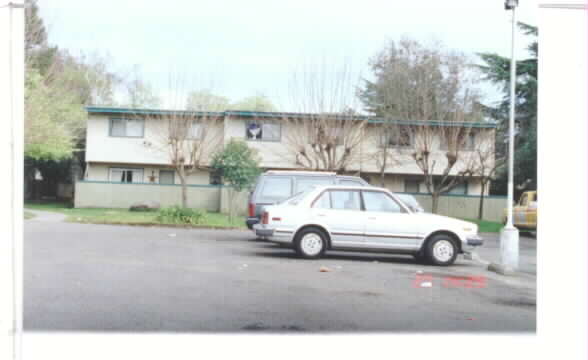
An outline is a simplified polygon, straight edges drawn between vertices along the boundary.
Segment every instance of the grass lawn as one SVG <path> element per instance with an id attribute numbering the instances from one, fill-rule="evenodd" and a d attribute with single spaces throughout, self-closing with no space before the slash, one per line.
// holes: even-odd
<path id="1" fill-rule="evenodd" d="M 105 224 L 149 225 L 166 225 L 215 228 L 246 228 L 244 217 L 238 216 L 234 217 L 233 221 L 229 221 L 228 216 L 220 213 L 207 213 L 201 225 L 179 225 L 167 222 L 162 222 L 157 219 L 158 211 L 141 212 L 131 211 L 127 209 L 91 208 L 70 208 L 67 204 L 61 203 L 25 203 L 25 208 L 39 210 L 58 212 L 67 215 L 66 221 L 82 223 Z"/>
<path id="2" fill-rule="evenodd" d="M 463 220 L 475 223 L 478 225 L 478 232 L 483 233 L 495 233 L 499 232 L 503 228 L 503 224 L 496 222 L 482 220 L 465 218 L 461 220 Z"/>

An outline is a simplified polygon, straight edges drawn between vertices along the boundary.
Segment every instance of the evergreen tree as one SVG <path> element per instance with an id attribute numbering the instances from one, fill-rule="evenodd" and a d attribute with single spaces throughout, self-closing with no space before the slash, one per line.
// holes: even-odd
<path id="1" fill-rule="evenodd" d="M 538 28 L 524 23 L 518 23 L 519 29 L 526 35 L 534 38 L 527 48 L 530 57 L 523 60 L 518 60 L 516 64 L 516 79 L 515 120 L 517 135 L 515 141 L 515 157 L 514 170 L 515 192 L 519 192 L 525 188 L 536 188 L 537 181 L 537 84 Z M 487 114 L 499 121 L 499 126 L 496 140 L 502 144 L 496 147 L 497 151 L 506 151 L 504 144 L 508 138 L 508 124 L 510 104 L 510 58 L 493 53 L 480 53 L 479 55 L 485 64 L 479 67 L 485 75 L 486 80 L 502 86 L 504 96 L 499 103 L 484 107 Z M 498 174 L 497 180 L 493 183 L 491 191 L 496 194 L 505 194 L 507 190 L 507 170 L 506 165 Z"/>

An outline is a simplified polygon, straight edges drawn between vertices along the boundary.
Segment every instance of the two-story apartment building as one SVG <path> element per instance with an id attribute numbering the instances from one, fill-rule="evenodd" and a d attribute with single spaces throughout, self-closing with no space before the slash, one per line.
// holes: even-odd
<path id="1" fill-rule="evenodd" d="M 243 139 L 251 147 L 257 149 L 261 160 L 260 166 L 265 169 L 300 169 L 287 141 L 295 123 L 283 120 L 287 117 L 305 116 L 305 114 L 266 112 L 230 111 L 211 113 L 198 112 L 97 107 L 88 107 L 85 180 L 93 181 L 168 184 L 179 184 L 179 179 L 172 166 L 163 121 L 169 114 L 194 119 L 194 134 L 200 131 L 199 118 L 215 119 L 207 123 L 207 131 L 216 134 L 219 146 L 233 138 Z M 421 171 L 412 157 L 414 141 L 408 136 L 407 140 L 395 145 L 394 160 L 384 171 L 383 183 L 392 191 L 418 193 L 426 192 Z M 362 117 L 368 120 L 361 137 L 361 144 L 357 150 L 361 155 L 346 168 L 346 172 L 361 176 L 375 185 L 381 185 L 381 169 L 376 155 L 381 144 L 382 121 L 375 118 Z M 205 168 L 215 149 L 211 148 L 202 156 L 204 168 L 189 175 L 188 184 L 218 184 L 219 178 Z M 495 133 L 495 123 L 476 123 L 467 125 L 476 129 L 469 134 L 467 151 L 474 151 L 481 138 Z M 450 192 L 457 194 L 477 195 L 481 192 L 480 179 L 474 176 Z M 446 157 L 443 142 L 441 138 L 433 140 L 432 151 L 438 165 L 434 169 L 434 174 L 441 174 Z M 445 125 L 432 122 L 430 126 L 441 127 Z M 410 122 L 402 122 L 405 126 L 410 126 Z M 455 175 L 455 169 L 450 174 Z"/>

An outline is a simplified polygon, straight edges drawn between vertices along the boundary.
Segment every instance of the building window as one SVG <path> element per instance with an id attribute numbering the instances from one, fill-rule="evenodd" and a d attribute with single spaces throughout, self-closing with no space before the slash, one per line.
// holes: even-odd
<path id="1" fill-rule="evenodd" d="M 380 146 L 390 148 L 407 148 L 413 146 L 413 137 L 411 132 L 409 128 L 405 127 L 400 127 L 393 130 L 389 130 L 389 134 L 382 135 L 382 142 Z"/>
<path id="2" fill-rule="evenodd" d="M 413 193 L 419 193 L 419 188 L 420 182 L 417 180 L 412 180 L 408 179 L 404 181 L 404 192 Z"/>
<path id="3" fill-rule="evenodd" d="M 468 193 L 468 183 L 466 182 L 464 182 L 457 185 L 447 192 L 449 194 L 463 195 L 467 195 Z"/>
<path id="4" fill-rule="evenodd" d="M 333 143 L 336 145 L 343 145 L 345 138 L 345 131 L 342 125 L 335 124 L 332 126 L 328 127 L 323 124 L 317 125 L 313 135 L 309 139 L 309 144 L 322 144 Z"/>
<path id="5" fill-rule="evenodd" d="M 144 137 L 144 119 L 137 118 L 133 119 L 119 118 L 110 118 L 110 126 L 109 135 L 113 137 Z"/>
<path id="6" fill-rule="evenodd" d="M 143 183 L 143 169 L 116 168 L 110 168 L 110 182 L 135 183 Z"/>
<path id="7" fill-rule="evenodd" d="M 475 134 L 472 130 L 467 132 L 467 140 L 463 140 L 465 135 L 464 131 L 460 131 L 459 135 L 454 133 L 445 134 L 441 136 L 440 150 L 449 150 L 449 143 L 453 143 L 454 147 L 458 150 L 466 151 L 470 151 L 474 150 L 475 140 Z"/>
<path id="8" fill-rule="evenodd" d="M 202 135 L 201 132 L 201 124 L 199 121 L 193 120 L 190 125 L 189 134 L 188 138 L 193 139 L 200 139 Z"/>
<path id="9" fill-rule="evenodd" d="M 254 141 L 280 141 L 281 137 L 281 123 L 278 121 L 251 121 L 246 123 L 246 139 Z"/>
<path id="10" fill-rule="evenodd" d="M 212 185 L 222 185 L 222 179 L 221 172 L 218 170 L 211 170 L 209 174 L 209 184 Z"/>
<path id="11" fill-rule="evenodd" d="M 174 174 L 175 176 L 175 174 L 173 170 L 160 170 L 159 173 L 159 183 L 162 184 L 175 184 Z"/>

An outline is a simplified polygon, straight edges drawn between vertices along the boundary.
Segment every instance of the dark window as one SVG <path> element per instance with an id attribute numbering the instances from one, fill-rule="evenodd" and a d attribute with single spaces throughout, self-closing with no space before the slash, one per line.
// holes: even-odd
<path id="1" fill-rule="evenodd" d="M 412 180 L 408 179 L 404 181 L 404 191 L 407 192 L 414 193 L 418 193 L 419 191 L 419 181 L 417 180 Z"/>
<path id="2" fill-rule="evenodd" d="M 143 169 L 136 169 L 114 168 L 110 168 L 110 181 L 113 182 L 133 183 L 138 183 L 143 182 Z"/>
<path id="3" fill-rule="evenodd" d="M 461 130 L 458 134 L 457 131 L 449 131 L 441 136 L 440 150 L 449 150 L 449 144 L 451 144 L 453 149 L 465 151 L 471 151 L 474 149 L 475 141 L 475 133 L 472 131 Z"/>
<path id="4" fill-rule="evenodd" d="M 409 128 L 403 127 L 398 128 L 387 131 L 390 132 L 382 137 L 382 147 L 397 148 L 411 147 L 413 144 L 413 138 Z"/>
<path id="5" fill-rule="evenodd" d="M 401 206 L 394 200 L 386 194 L 381 192 L 367 191 L 362 191 L 365 209 L 366 211 L 383 212 L 389 212 L 398 213 L 403 211 Z"/>
<path id="6" fill-rule="evenodd" d="M 281 137 L 281 123 L 278 121 L 251 121 L 246 123 L 246 140 L 269 141 L 280 141 Z"/>
<path id="7" fill-rule="evenodd" d="M 332 209 L 341 210 L 361 210 L 361 203 L 359 191 L 332 190 L 330 191 L 331 199 L 331 205 Z"/>
<path id="8" fill-rule="evenodd" d="M 209 184 L 212 185 L 222 185 L 222 179 L 221 172 L 218 170 L 212 170 L 209 174 Z"/>
<path id="9" fill-rule="evenodd" d="M 454 194 L 463 195 L 467 195 L 468 189 L 467 182 L 464 182 L 457 185 L 450 190 L 449 189 L 448 194 Z"/>

